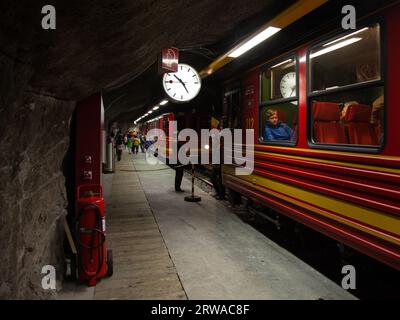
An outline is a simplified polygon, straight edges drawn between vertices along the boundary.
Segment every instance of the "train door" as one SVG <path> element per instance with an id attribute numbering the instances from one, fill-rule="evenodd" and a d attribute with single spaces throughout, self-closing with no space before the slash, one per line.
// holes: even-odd
<path id="1" fill-rule="evenodd" d="M 233 129 L 242 129 L 242 118 L 241 97 L 240 88 L 238 87 L 226 93 L 225 92 L 224 103 L 224 112 L 223 127 Z"/>

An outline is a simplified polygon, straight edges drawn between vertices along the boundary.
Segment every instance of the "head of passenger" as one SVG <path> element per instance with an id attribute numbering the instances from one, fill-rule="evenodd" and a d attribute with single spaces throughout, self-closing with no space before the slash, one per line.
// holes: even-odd
<path id="1" fill-rule="evenodd" d="M 268 109 L 266 113 L 266 119 L 270 125 L 275 126 L 279 123 L 278 111 L 274 109 Z"/>
<path id="2" fill-rule="evenodd" d="M 278 112 L 276 109 L 268 109 L 266 112 L 266 117 L 267 123 L 264 132 L 264 141 L 291 141 L 293 138 L 293 130 L 285 123 L 279 121 Z"/>

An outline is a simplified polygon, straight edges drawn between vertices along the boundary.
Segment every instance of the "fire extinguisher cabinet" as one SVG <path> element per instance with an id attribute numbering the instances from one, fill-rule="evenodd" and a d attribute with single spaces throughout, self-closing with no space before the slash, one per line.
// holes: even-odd
<path id="1" fill-rule="evenodd" d="M 75 236 L 77 244 L 77 256 L 78 278 L 81 280 L 87 280 L 89 286 L 94 286 L 97 280 L 107 275 L 112 275 L 113 268 L 112 265 L 112 254 L 111 250 L 107 251 L 106 246 L 106 230 L 104 210 L 104 200 L 102 186 L 97 184 L 89 184 L 87 185 L 81 185 L 77 187 L 76 204 L 76 215 Z"/>

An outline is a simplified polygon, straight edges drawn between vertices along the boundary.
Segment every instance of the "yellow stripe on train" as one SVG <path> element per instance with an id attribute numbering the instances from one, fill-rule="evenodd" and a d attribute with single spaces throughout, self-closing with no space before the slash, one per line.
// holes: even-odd
<path id="1" fill-rule="evenodd" d="M 229 175 L 229 179 L 252 187 L 256 189 L 282 199 L 288 202 L 296 205 L 339 222 L 386 240 L 400 246 L 400 240 L 390 236 L 383 234 L 362 226 L 354 224 L 347 220 L 335 215 L 330 214 L 315 207 L 316 206 L 355 220 L 373 227 L 398 235 L 400 235 L 400 219 L 388 214 L 357 205 L 313 192 L 304 190 L 303 189 L 255 175 L 241 176 L 233 176 L 233 167 L 224 166 L 223 173 Z M 261 187 L 267 188 L 271 190 L 266 190 Z M 303 203 L 308 202 L 310 205 Z"/>

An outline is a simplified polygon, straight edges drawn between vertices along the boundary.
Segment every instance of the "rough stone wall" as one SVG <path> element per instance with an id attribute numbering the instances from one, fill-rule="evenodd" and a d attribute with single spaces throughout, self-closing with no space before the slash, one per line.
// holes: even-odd
<path id="1" fill-rule="evenodd" d="M 240 21 L 273 4 L 274 0 L 233 0 L 222 2 L 210 0 L 172 1 L 165 0 L 111 1 L 100 2 L 92 0 L 78 1 L 55 0 L 51 2 L 57 9 L 57 30 L 50 31 L 41 29 L 41 7 L 49 2 L 42 0 L 1 0 L 0 6 L 0 217 L 0 298 L 16 299 L 51 298 L 55 296 L 54 292 L 41 290 L 41 271 L 42 265 L 53 264 L 61 277 L 63 260 L 62 253 L 63 222 L 66 214 L 67 197 L 62 165 L 67 153 L 71 115 L 77 101 L 105 88 L 112 89 L 146 70 L 156 59 L 156 55 L 161 49 L 172 45 L 180 47 L 205 46 L 216 41 L 228 32 Z M 136 87 L 136 94 L 143 91 L 145 87 Z M 150 87 L 149 96 L 154 95 Z"/>
<path id="2" fill-rule="evenodd" d="M 0 299 L 37 299 L 54 297 L 56 293 L 51 290 L 43 290 L 41 286 L 41 267 L 48 264 L 55 265 L 58 279 L 62 276 L 63 266 L 63 223 L 66 213 L 66 202 L 65 181 L 61 166 L 69 145 L 69 123 L 75 103 L 70 101 L 63 101 L 29 92 L 27 82 L 33 74 L 30 66 L 3 55 L 0 59 L 0 86 L 1 90 L 0 101 L 0 247 Z"/>

